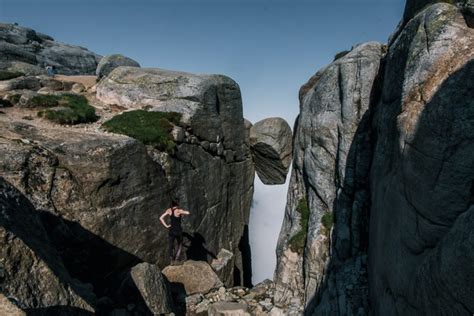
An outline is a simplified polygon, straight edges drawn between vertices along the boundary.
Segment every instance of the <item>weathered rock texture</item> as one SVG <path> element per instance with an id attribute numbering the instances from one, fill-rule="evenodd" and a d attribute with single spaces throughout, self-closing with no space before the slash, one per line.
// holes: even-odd
<path id="1" fill-rule="evenodd" d="M 41 214 L 41 219 L 54 246 L 59 252 L 69 273 L 75 278 L 91 284 L 100 300 L 124 308 L 137 302 L 122 299 L 122 295 L 111 290 L 118 287 L 132 266 L 144 261 L 163 267 L 168 264 L 167 247 L 167 232 L 158 219 L 174 198 L 179 198 L 181 205 L 192 213 L 183 220 L 185 246 L 182 253 L 189 259 L 211 261 L 222 248 L 229 249 L 233 254 L 220 274 L 226 284 L 239 285 L 250 278 L 249 262 L 248 221 L 253 188 L 254 169 L 249 148 L 245 141 L 245 131 L 239 87 L 232 80 L 223 76 L 187 75 L 201 85 L 189 87 L 186 80 L 176 83 L 176 90 L 190 89 L 196 94 L 191 101 L 194 111 L 181 123 L 174 127 L 173 134 L 177 145 L 173 153 L 162 152 L 129 137 L 103 132 L 95 123 L 88 127 L 64 127 L 35 120 L 29 121 L 14 119 L 7 114 L 0 116 L 0 174 L 24 194 Z M 173 104 L 174 97 L 170 91 L 162 99 L 169 98 Z M 159 71 L 165 76 L 175 76 L 175 72 Z M 138 83 L 135 91 L 147 90 Z M 35 114 L 33 109 L 20 108 Z M 160 92 L 160 86 L 150 90 Z M 176 111 L 182 109 L 178 101 Z M 174 107 L 170 105 L 167 110 L 174 111 Z"/>
<path id="2" fill-rule="evenodd" d="M 0 51 L 2 52 L 0 56 L 0 69 L 6 69 L 14 71 L 20 71 L 26 74 L 35 75 L 44 73 L 44 65 L 54 65 L 58 73 L 70 75 L 89 74 L 94 74 L 101 56 L 93 53 L 82 47 L 70 45 L 54 41 L 51 37 L 40 33 L 28 28 L 22 27 L 17 25 L 0 23 Z"/>
<path id="3" fill-rule="evenodd" d="M 251 127 L 249 136 L 252 154 L 257 174 L 264 184 L 281 184 L 285 183 L 286 177 L 292 158 L 292 132 L 290 127 L 284 119 L 280 118 L 267 118 L 256 123 Z"/>
<path id="4" fill-rule="evenodd" d="M 474 30 L 468 27 L 460 10 L 451 4 L 440 3 L 428 6 L 409 21 L 390 47 L 387 57 L 382 96 L 377 108 L 375 124 L 377 135 L 377 141 L 371 174 L 372 202 L 370 225 L 369 274 L 371 298 L 375 314 L 432 315 L 471 315 L 474 311 L 474 297 L 468 293 L 474 293 L 474 232 L 473 184 L 474 180 L 474 87 Z"/>
<path id="5" fill-rule="evenodd" d="M 295 296 L 303 297 L 308 311 L 312 311 L 318 300 L 320 313 L 348 315 L 356 314 L 359 308 L 367 309 L 367 276 L 365 263 L 367 254 L 367 219 L 369 197 L 368 186 L 368 173 L 370 165 L 370 114 L 368 110 L 372 102 L 383 51 L 382 44 L 372 42 L 355 47 L 351 52 L 315 74 L 300 90 L 300 111 L 295 130 L 294 159 L 285 217 L 277 248 L 278 261 L 275 276 L 277 289 L 276 300 L 283 303 Z M 310 211 L 308 229 L 302 257 L 291 250 L 291 238 L 301 230 L 299 219 L 301 215 L 296 209 L 302 199 L 307 199 Z M 331 217 L 336 219 L 335 230 L 331 229 Z M 323 225 L 323 216 L 330 222 Z"/>
<path id="6" fill-rule="evenodd" d="M 48 238 L 46 231 L 41 222 L 38 213 L 27 199 L 0 176 L 0 265 L 2 273 L 1 278 L 1 290 L 4 295 L 15 302 L 20 308 L 33 312 L 37 311 L 54 312 L 58 315 L 69 315 L 73 310 L 82 311 L 86 314 L 93 311 L 96 299 L 88 286 L 72 278 L 67 271 L 59 255 Z M 3 297 L 2 308 L 12 308 L 6 303 L 7 298 Z"/>
<path id="7" fill-rule="evenodd" d="M 361 315 L 371 313 L 378 315 L 471 315 L 474 310 L 473 291 L 474 259 L 473 244 L 474 210 L 473 203 L 474 164 L 474 111 L 472 79 L 474 75 L 474 31 L 468 17 L 469 1 L 462 5 L 409 1 L 403 22 L 391 39 L 386 56 L 384 47 L 374 43 L 363 44 L 316 74 L 300 90 L 301 111 L 296 123 L 293 170 L 284 222 L 277 249 L 278 261 L 275 273 L 276 302 L 285 302 L 284 295 L 303 295 L 307 315 Z M 307 198 L 310 211 L 308 229 L 302 254 L 291 250 L 291 238 L 301 229 L 297 205 L 302 198 Z"/>
<path id="8" fill-rule="evenodd" d="M 167 266 L 163 271 L 164 274 L 169 282 L 181 284 L 184 288 L 187 295 L 199 293 L 205 294 L 212 290 L 221 287 L 223 284 L 211 267 L 208 263 L 201 261 L 188 260 L 181 265 L 177 265 Z"/>
<path id="9" fill-rule="evenodd" d="M 140 263 L 132 268 L 130 273 L 131 277 L 144 300 L 150 311 L 155 315 L 170 313 L 174 310 L 173 303 L 168 286 L 167 282 L 160 270 L 157 266 L 147 263 Z"/>
<path id="10" fill-rule="evenodd" d="M 132 59 L 128 57 L 124 56 L 120 54 L 113 54 L 111 55 L 107 55 L 102 58 L 99 63 L 96 70 L 96 75 L 100 78 L 108 75 L 111 71 L 120 66 L 140 67 L 139 63 Z"/>

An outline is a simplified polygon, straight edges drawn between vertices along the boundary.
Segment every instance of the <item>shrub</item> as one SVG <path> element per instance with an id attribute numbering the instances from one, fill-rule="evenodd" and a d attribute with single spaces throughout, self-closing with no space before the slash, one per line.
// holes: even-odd
<path id="1" fill-rule="evenodd" d="M 305 246 L 307 236 L 309 217 L 310 213 L 307 200 L 304 198 L 299 201 L 296 211 L 300 213 L 300 230 L 290 239 L 289 244 L 291 250 L 295 252 L 302 253 Z"/>
<path id="2" fill-rule="evenodd" d="M 103 128 L 110 132 L 122 134 L 129 136 L 141 141 L 146 145 L 151 145 L 161 150 L 168 152 L 172 152 L 176 145 L 170 135 L 172 129 L 174 124 L 178 124 L 181 118 L 181 114 L 174 112 L 150 112 L 143 110 L 135 110 L 133 111 L 125 112 L 114 117 L 102 125 Z"/>
<path id="3" fill-rule="evenodd" d="M 61 124 L 74 124 L 94 122 L 97 121 L 98 117 L 95 112 L 95 108 L 89 105 L 87 100 L 83 95 L 67 94 L 61 95 L 49 95 L 47 99 L 42 99 L 42 102 L 40 106 L 58 106 L 60 107 L 47 109 L 39 112 L 38 115 L 54 122 Z"/>
<path id="4" fill-rule="evenodd" d="M 322 224 L 326 230 L 327 233 L 329 233 L 332 227 L 334 221 L 333 214 L 329 212 L 327 213 L 326 213 L 322 216 L 321 221 Z"/>
<path id="5" fill-rule="evenodd" d="M 3 80 L 7 80 L 16 78 L 22 76 L 26 75 L 25 74 L 21 72 L 15 72 L 3 70 L 0 70 L 0 81 Z"/>
<path id="6" fill-rule="evenodd" d="M 59 101 L 61 98 L 60 96 L 52 95 L 37 95 L 33 97 L 28 101 L 29 108 L 30 107 L 54 107 L 59 105 Z"/>

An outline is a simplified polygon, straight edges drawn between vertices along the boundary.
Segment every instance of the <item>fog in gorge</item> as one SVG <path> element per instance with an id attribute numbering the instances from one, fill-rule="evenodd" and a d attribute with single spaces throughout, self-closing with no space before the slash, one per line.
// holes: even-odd
<path id="1" fill-rule="evenodd" d="M 273 275 L 276 263 L 276 255 L 275 251 L 284 215 L 288 186 L 290 179 L 291 167 L 285 184 L 281 185 L 264 185 L 256 174 L 254 184 L 255 188 L 249 223 L 249 236 L 251 248 L 252 268 L 252 281 L 254 285 L 266 279 L 273 279 Z"/>

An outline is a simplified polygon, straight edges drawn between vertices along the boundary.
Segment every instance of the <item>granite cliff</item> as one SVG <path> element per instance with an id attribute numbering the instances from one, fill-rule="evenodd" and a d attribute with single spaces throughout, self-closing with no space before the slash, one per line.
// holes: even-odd
<path id="1" fill-rule="evenodd" d="M 277 304 L 286 304 L 291 296 L 302 299 L 306 314 L 323 315 L 444 315 L 448 314 L 471 315 L 474 310 L 472 297 L 473 253 L 473 151 L 473 58 L 474 54 L 473 1 L 455 1 L 451 3 L 432 1 L 408 1 L 403 19 L 386 46 L 374 42 L 355 46 L 349 53 L 339 54 L 333 63 L 315 74 L 300 90 L 300 114 L 295 124 L 294 159 L 285 217 L 277 249 L 278 261 L 275 276 Z"/>

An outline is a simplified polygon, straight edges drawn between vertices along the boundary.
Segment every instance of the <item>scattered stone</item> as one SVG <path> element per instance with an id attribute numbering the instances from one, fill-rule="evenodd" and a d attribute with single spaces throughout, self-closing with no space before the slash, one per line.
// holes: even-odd
<path id="1" fill-rule="evenodd" d="M 74 83 L 71 88 L 70 90 L 75 93 L 81 93 L 85 91 L 85 86 L 81 83 Z"/>
<path id="2" fill-rule="evenodd" d="M 124 56 L 120 54 L 113 54 L 111 55 L 107 55 L 102 58 L 99 63 L 96 70 L 96 75 L 100 78 L 106 76 L 116 68 L 121 66 L 140 67 L 139 63 L 132 59 Z"/>
<path id="3" fill-rule="evenodd" d="M 229 275 L 231 272 L 233 268 L 232 260 L 233 256 L 232 252 L 228 250 L 223 248 L 224 249 L 221 249 L 217 255 L 217 259 L 213 259 L 211 263 L 211 266 L 216 273 L 220 279 L 224 279 L 224 275 Z M 232 285 L 229 278 L 227 281 L 225 285 L 229 287 Z"/>
<path id="4" fill-rule="evenodd" d="M 211 305 L 208 310 L 208 315 L 211 316 L 251 316 L 248 312 L 248 307 L 247 305 L 243 303 L 225 302 L 216 302 Z"/>
<path id="5" fill-rule="evenodd" d="M 147 263 L 141 263 L 131 268 L 131 276 L 142 296 L 146 304 L 154 314 L 170 313 L 173 309 L 173 304 L 167 284 L 167 282 L 164 278 L 159 268 L 155 265 Z"/>
<path id="6" fill-rule="evenodd" d="M 163 270 L 163 274 L 167 277 L 168 281 L 172 283 L 179 283 L 183 284 L 187 295 L 199 293 L 205 294 L 214 289 L 216 289 L 223 285 L 216 274 L 208 263 L 203 261 L 186 260 L 182 265 L 176 266 L 168 266 Z"/>

